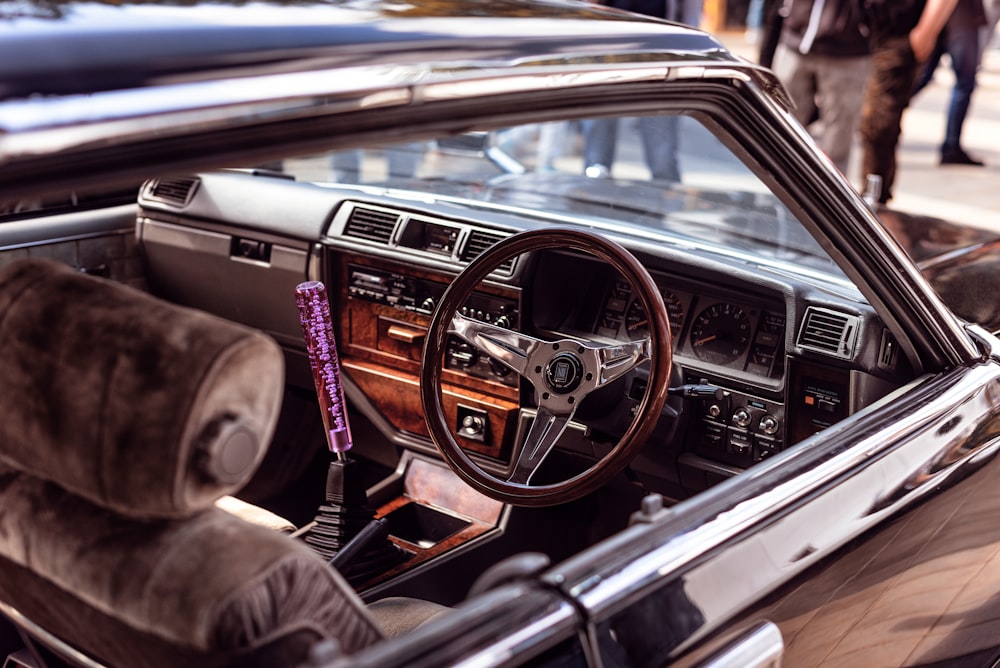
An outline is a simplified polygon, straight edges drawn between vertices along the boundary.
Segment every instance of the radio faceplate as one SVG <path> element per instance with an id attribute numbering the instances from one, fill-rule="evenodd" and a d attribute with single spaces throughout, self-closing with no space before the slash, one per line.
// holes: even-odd
<path id="1" fill-rule="evenodd" d="M 369 267 L 362 267 L 350 265 L 348 277 L 348 294 L 353 297 L 405 310 L 431 315 L 446 286 L 441 283 Z"/>

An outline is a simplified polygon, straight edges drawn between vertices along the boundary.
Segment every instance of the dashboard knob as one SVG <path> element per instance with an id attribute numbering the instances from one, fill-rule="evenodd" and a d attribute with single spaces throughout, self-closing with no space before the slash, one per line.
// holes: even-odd
<path id="1" fill-rule="evenodd" d="M 769 436 L 777 433 L 779 428 L 779 421 L 773 415 L 767 414 L 760 419 L 759 425 L 761 432 Z"/>
<path id="2" fill-rule="evenodd" d="M 493 323 L 495 326 L 509 329 L 511 325 L 510 320 L 506 315 L 502 315 L 497 317 Z"/>
<path id="3" fill-rule="evenodd" d="M 732 417 L 732 423 L 738 427 L 745 428 L 750 425 L 752 418 L 749 412 L 746 408 L 741 407 L 735 410 Z"/>
<path id="4" fill-rule="evenodd" d="M 456 343 L 448 349 L 448 353 L 449 361 L 454 367 L 467 368 L 474 366 L 478 361 L 479 357 L 478 352 L 471 344 L 462 341 Z"/>
<path id="5" fill-rule="evenodd" d="M 461 431 L 464 436 L 473 438 L 482 436 L 484 434 L 486 425 L 485 420 L 478 416 L 468 415 L 463 418 L 461 425 Z"/>
<path id="6" fill-rule="evenodd" d="M 488 360 L 490 369 L 495 376 L 504 377 L 511 373 L 511 369 L 504 364 L 489 356 Z"/>
<path id="7" fill-rule="evenodd" d="M 428 313 L 433 313 L 436 307 L 436 301 L 431 297 L 426 297 L 421 303 L 419 307 L 421 311 Z"/>

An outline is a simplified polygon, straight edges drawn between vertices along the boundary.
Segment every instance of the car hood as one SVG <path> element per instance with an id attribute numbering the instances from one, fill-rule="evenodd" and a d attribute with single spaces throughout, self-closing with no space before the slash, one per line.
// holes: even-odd
<path id="1" fill-rule="evenodd" d="M 892 210 L 881 210 L 878 215 L 885 226 L 908 252 L 925 277 L 955 314 L 992 332 L 1000 331 L 1000 235 L 980 228 L 959 225 L 934 217 L 910 214 Z"/>

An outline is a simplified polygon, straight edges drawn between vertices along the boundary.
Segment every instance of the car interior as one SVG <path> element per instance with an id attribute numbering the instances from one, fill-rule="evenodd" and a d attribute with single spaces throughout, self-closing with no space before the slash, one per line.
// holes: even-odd
<path id="1" fill-rule="evenodd" d="M 268 587 L 281 579 L 267 550 L 312 551 L 329 560 L 363 529 L 373 529 L 334 575 L 307 574 L 328 593 L 302 592 L 303 601 L 353 630 L 361 647 L 389 625 L 401 633 L 497 582 L 537 572 L 622 530 L 650 494 L 670 506 L 783 454 L 915 378 L 910 361 L 881 317 L 803 227 L 801 215 L 719 128 L 695 116 L 683 116 L 680 181 L 660 181 L 646 171 L 635 124 L 622 118 L 619 159 L 608 174 L 586 175 L 576 121 L 567 121 L 555 156 L 545 138 L 554 128 L 534 124 L 201 173 L 159 176 L 143 182 L 133 203 L 46 215 L 20 212 L 0 229 L 0 268 L 23 281 L 3 280 L 2 328 L 18 304 L 36 311 L 22 325 L 42 328 L 53 308 L 80 314 L 60 321 L 60 339 L 36 341 L 62 351 L 50 386 L 106 388 L 70 405 L 73 432 L 47 432 L 5 477 L 20 486 L 26 473 L 67 488 L 43 534 L 59 537 L 83 523 L 90 537 L 39 566 L 26 537 L 17 571 L 44 590 L 92 588 L 76 600 L 109 614 L 133 587 L 147 597 L 164 587 L 144 586 L 163 564 L 90 550 L 104 532 L 133 531 L 151 518 L 174 531 L 195 531 L 203 553 L 220 549 L 213 539 L 243 531 L 215 501 L 230 496 L 287 521 L 288 531 L 254 527 L 238 549 L 258 553 Z M 335 387 L 324 386 L 297 291 L 318 284 L 329 315 Z M 117 357 L 96 354 L 109 340 L 114 349 L 178 349 L 154 392 L 136 383 Z M 121 625 L 111 619 L 94 641 L 115 662 L 166 650 L 146 632 L 113 649 Z M 219 598 L 212 588 L 130 611 L 150 626 Z M 213 608 L 231 628 L 212 620 L 173 631 L 181 641 L 262 623 L 234 616 L 256 604 L 232 600 L 230 608 Z M 30 420 L 36 385 L 7 387 L 4 406 Z M 0 346 L 12 368 L 49 353 Z M 285 656 L 277 640 L 255 644 L 261 664 Z M 349 449 L 331 437 L 330 404 L 340 411 Z M 217 347 L 235 340 L 260 349 L 226 359 Z M 557 361 L 534 364 L 537 347 L 563 350 Z M 296 649 L 316 638 L 298 630 L 282 637 Z M 44 409 L 56 410 L 81 392 L 54 394 Z M 34 621 L 43 628 L 66 628 L 54 614 Z M 40 496 L 57 494 L 50 482 L 33 482 Z M 514 573 L 489 569 L 507 559 L 519 564 Z M 232 585 L 241 597 L 261 596 L 260 590 Z M 129 569 L 108 568 L 109 560 L 129 558 Z M 205 350 L 194 355 L 177 341 L 195 342 Z M 215 406 L 214 393 L 240 402 Z M 166 652 L 183 663 L 187 649 Z M 118 420 L 119 442 L 106 437 Z M 203 568 L 188 558 L 177 569 Z"/>

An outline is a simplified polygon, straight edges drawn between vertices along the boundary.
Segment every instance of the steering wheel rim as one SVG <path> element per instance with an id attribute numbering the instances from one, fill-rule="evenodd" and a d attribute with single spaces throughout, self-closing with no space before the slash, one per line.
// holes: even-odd
<path id="1" fill-rule="evenodd" d="M 668 393 L 672 364 L 672 343 L 669 322 L 659 290 L 649 273 L 630 252 L 616 242 L 591 232 L 566 228 L 525 231 L 500 241 L 479 256 L 458 275 L 446 291 L 433 315 L 425 341 L 420 377 L 421 399 L 429 432 L 444 459 L 457 475 L 476 490 L 499 501 L 524 506 L 546 506 L 566 503 L 595 491 L 623 469 L 637 454 L 656 425 Z M 555 445 L 558 434 L 523 483 L 504 480 L 480 467 L 460 446 L 448 425 L 441 400 L 443 357 L 449 334 L 457 334 L 455 326 L 469 320 L 457 321 L 459 311 L 475 287 L 506 260 L 529 252 L 549 248 L 562 248 L 580 251 L 604 260 L 630 281 L 649 318 L 649 337 L 635 344 L 648 344 L 649 356 L 635 363 L 615 378 L 648 359 L 651 363 L 646 391 L 638 406 L 630 426 L 611 450 L 587 470 L 563 481 L 541 485 L 529 485 L 527 481 Z M 582 343 L 577 348 L 584 357 L 591 359 L 636 347 L 622 342 L 619 347 Z M 528 373 L 538 395 L 556 396 L 544 391 L 535 382 L 542 371 L 540 363 Z M 556 397 L 557 407 L 550 412 L 560 413 L 566 402 L 565 397 Z M 536 341 L 530 337 L 511 332 L 510 336 L 519 340 Z M 543 417 L 543 402 L 540 398 L 535 422 Z M 516 452 L 515 475 L 525 452 Z M 557 415 L 557 420 L 566 423 L 572 418 L 572 407 L 568 416 Z M 558 350 L 561 342 L 541 342 Z M 603 385 L 599 381 L 594 388 L 580 390 L 584 394 Z"/>

